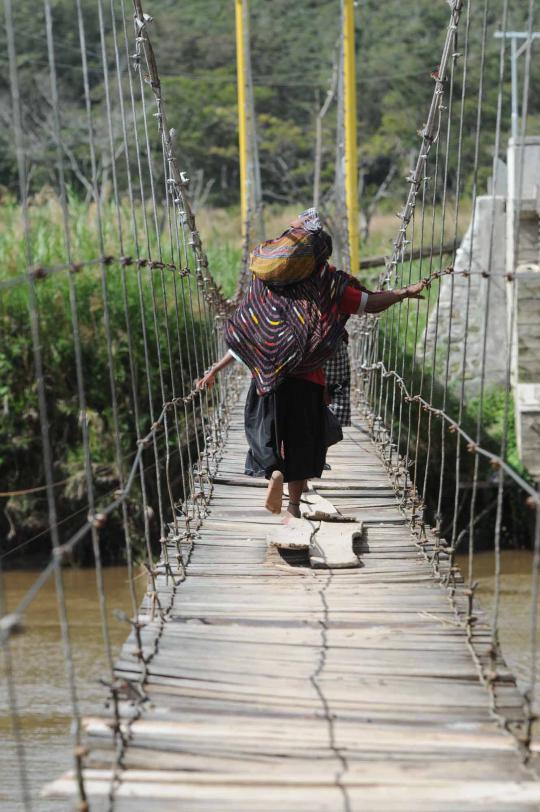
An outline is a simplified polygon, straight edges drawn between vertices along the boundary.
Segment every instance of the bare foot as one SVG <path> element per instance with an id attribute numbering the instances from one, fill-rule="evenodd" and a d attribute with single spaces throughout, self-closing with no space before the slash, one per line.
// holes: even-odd
<path id="1" fill-rule="evenodd" d="M 284 481 L 283 474 L 279 471 L 274 471 L 269 479 L 265 504 L 266 509 L 275 514 L 281 514 L 283 495 L 283 487 Z"/>
<path id="2" fill-rule="evenodd" d="M 284 519 L 285 522 L 288 521 L 288 518 L 301 518 L 301 514 L 300 505 L 297 503 L 292 503 L 289 501 L 286 513 Z"/>

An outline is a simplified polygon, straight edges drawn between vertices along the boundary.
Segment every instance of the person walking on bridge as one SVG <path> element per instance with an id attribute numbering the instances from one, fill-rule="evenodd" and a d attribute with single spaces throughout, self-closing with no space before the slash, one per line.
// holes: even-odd
<path id="1" fill-rule="evenodd" d="M 428 280 L 422 280 L 401 289 L 373 292 L 364 287 L 353 277 L 329 264 L 333 240 L 323 228 L 317 211 L 309 208 L 297 217 L 280 237 L 261 244 L 252 253 L 250 263 L 252 278 L 247 291 L 226 325 L 225 336 L 228 352 L 196 383 L 199 389 L 212 386 L 219 372 L 235 360 L 245 363 L 252 376 L 245 407 L 245 430 L 249 448 L 244 469 L 247 475 L 264 477 L 269 480 L 265 505 L 272 513 L 281 513 L 283 497 L 283 484 L 288 483 L 288 503 L 285 519 L 300 516 L 300 500 L 308 479 L 320 477 L 323 471 L 328 446 L 337 441 L 335 419 L 326 407 L 324 363 L 334 354 L 344 338 L 347 321 L 352 314 L 379 313 L 406 298 L 419 298 Z"/>

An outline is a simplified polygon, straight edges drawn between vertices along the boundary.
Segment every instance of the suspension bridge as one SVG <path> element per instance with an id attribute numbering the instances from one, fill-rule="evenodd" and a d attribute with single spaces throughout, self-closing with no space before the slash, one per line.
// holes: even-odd
<path id="1" fill-rule="evenodd" d="M 20 366 L 20 390 L 31 405 L 20 420 L 38 424 L 42 463 L 34 481 L 0 492 L 1 500 L 39 494 L 46 506 L 50 556 L 16 606 L 6 604 L 7 571 L 0 578 L 0 626 L 5 698 L 10 720 L 8 773 L 17 772 L 19 796 L 6 799 L 9 808 L 31 810 L 50 799 L 51 809 L 108 810 L 434 810 L 534 810 L 540 806 L 536 734 L 537 630 L 540 535 L 538 444 L 540 401 L 534 326 L 538 321 L 540 143 L 527 129 L 535 19 L 530 1 L 525 32 L 512 32 L 509 2 L 447 2 L 448 26 L 440 32 L 438 66 L 427 78 L 433 88 L 389 255 L 364 262 L 380 269 L 379 288 L 399 286 L 425 275 L 432 279 L 425 302 L 404 301 L 380 317 L 364 316 L 350 320 L 352 424 L 329 454 L 330 469 L 304 494 L 303 517 L 293 535 L 262 507 L 265 481 L 244 476 L 243 402 L 249 381 L 236 364 L 213 390 L 198 391 L 194 383 L 223 351 L 222 326 L 247 285 L 245 261 L 234 298 L 225 298 L 208 262 L 178 155 L 183 133 L 175 131 L 160 78 L 159 41 L 142 0 L 74 1 L 73 27 L 80 52 L 81 134 L 88 147 L 91 172 L 88 194 L 97 237 L 90 253 L 73 225 L 70 183 L 75 161 L 66 144 L 54 3 L 43 0 L 46 75 L 62 260 L 41 263 L 32 182 L 29 87 L 21 78 L 17 9 L 4 0 L 12 133 L 24 247 L 15 272 L 0 278 L 2 313 L 25 304 L 29 353 Z M 17 642 L 28 633 L 29 610 L 49 582 L 54 581 L 65 671 L 65 700 L 71 716 L 72 762 L 37 778 L 43 797 L 37 800 L 19 692 Z M 345 269 L 358 273 L 358 213 L 353 2 L 344 0 L 337 69 L 318 121 L 336 100 L 338 126 L 335 197 L 324 204 Z M 65 591 L 65 566 L 83 544 L 91 550 L 104 653 L 103 704 L 82 710 L 73 627 Z M 525 526 L 535 551 L 530 576 L 527 674 L 516 680 L 500 641 L 504 579 L 501 549 L 511 518 Z M 263 234 L 262 197 L 250 63 L 247 3 L 236 0 L 242 219 L 245 250 Z M 486 53 L 497 17 L 497 97 L 487 194 L 481 186 Z M 104 563 L 112 525 L 122 536 L 131 608 L 119 611 L 105 587 Z M 476 598 L 476 533 L 488 521 L 495 562 L 493 607 L 487 612 Z M 95 445 L 96 405 L 89 401 L 94 345 L 101 341 L 107 354 L 103 414 L 111 440 L 105 451 Z M 504 173 L 501 164 L 508 40 L 512 40 L 512 91 L 518 38 L 522 38 L 522 99 L 512 96 L 512 133 Z M 54 353 L 60 353 L 58 301 L 69 330 L 67 385 L 49 373 Z M 503 392 L 502 427 L 491 436 L 484 407 L 492 383 Z M 84 495 L 84 510 L 66 518 L 60 512 L 62 489 L 76 484 Z M 66 477 L 60 435 L 81 451 L 82 467 Z M 99 63 L 105 104 L 97 109 L 88 54 Z M 459 230 L 460 206 L 472 197 L 471 222 L 465 236 Z M 477 104 L 476 131 L 464 134 L 464 109 Z M 463 167 L 463 138 L 474 138 L 474 167 Z M 117 653 L 111 639 L 111 624 L 125 626 L 125 643 Z M 99 469 L 106 457 L 116 476 L 103 484 Z M 97 138 L 96 115 L 105 116 L 105 138 Z M 508 452 L 515 432 L 520 465 Z M 106 164 L 112 201 L 102 194 Z M 89 11 L 98 40 L 88 42 Z M 473 83 L 469 67 L 476 61 L 480 67 Z M 140 602 L 141 571 L 147 587 Z"/>

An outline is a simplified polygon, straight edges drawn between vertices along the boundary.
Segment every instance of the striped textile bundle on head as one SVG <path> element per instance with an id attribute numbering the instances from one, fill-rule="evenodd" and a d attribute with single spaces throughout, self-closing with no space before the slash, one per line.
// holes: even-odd
<path id="1" fill-rule="evenodd" d="M 321 233 L 310 231 L 304 228 L 290 228 L 277 238 L 263 242 L 254 249 L 250 258 L 250 269 L 254 276 L 263 282 L 277 286 L 290 285 L 306 279 L 313 273 L 320 262 L 328 257 L 328 250 L 326 241 Z"/>
<path id="2" fill-rule="evenodd" d="M 292 374 L 299 375 L 319 369 L 335 351 L 343 336 L 349 315 L 338 312 L 338 305 L 347 285 L 360 286 L 358 282 L 347 273 L 333 269 L 326 263 L 306 280 L 290 286 L 276 289 L 254 277 L 244 298 L 226 325 L 225 338 L 227 345 L 249 368 L 255 380 L 258 394 L 263 395 L 275 390 L 285 377 Z"/>

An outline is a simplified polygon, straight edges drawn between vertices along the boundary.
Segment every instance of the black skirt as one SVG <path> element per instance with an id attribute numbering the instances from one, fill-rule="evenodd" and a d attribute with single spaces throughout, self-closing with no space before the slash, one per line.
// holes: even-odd
<path id="1" fill-rule="evenodd" d="M 249 448 L 246 460 L 245 473 L 251 476 L 269 478 L 273 471 L 281 470 L 286 482 L 321 477 L 326 457 L 324 410 L 324 387 L 306 380 L 291 377 L 284 380 L 275 392 L 262 396 L 258 395 L 253 380 L 248 392 L 245 408 L 245 430 Z"/>

